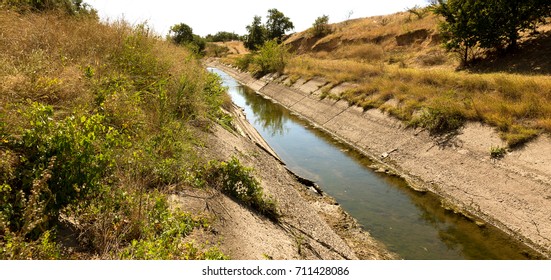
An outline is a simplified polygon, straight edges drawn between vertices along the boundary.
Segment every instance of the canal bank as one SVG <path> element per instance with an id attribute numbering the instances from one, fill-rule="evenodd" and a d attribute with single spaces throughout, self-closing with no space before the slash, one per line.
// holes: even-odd
<path id="1" fill-rule="evenodd" d="M 549 140 L 544 138 L 530 144 L 522 150 L 514 152 L 501 161 L 492 160 L 489 155 L 489 147 L 503 145 L 492 129 L 478 124 L 469 124 L 457 136 L 447 139 L 435 139 L 422 130 L 406 129 L 400 121 L 391 118 L 376 110 L 364 111 L 360 108 L 350 107 L 344 102 L 338 102 L 331 100 L 320 100 L 319 96 L 320 88 L 327 86 L 323 81 L 316 80 L 291 82 L 283 76 L 272 80 L 268 77 L 258 80 L 227 66 L 210 63 L 263 95 L 274 100 L 374 160 L 379 169 L 398 174 L 404 178 L 410 186 L 416 189 L 437 194 L 441 199 L 444 206 L 470 217 L 481 226 L 485 223 L 494 225 L 510 235 L 549 257 L 551 220 L 549 163 L 549 153 L 542 152 L 548 149 Z"/>

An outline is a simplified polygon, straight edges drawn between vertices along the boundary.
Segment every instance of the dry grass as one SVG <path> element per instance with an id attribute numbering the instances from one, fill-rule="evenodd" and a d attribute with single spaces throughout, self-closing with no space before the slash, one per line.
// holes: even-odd
<path id="1" fill-rule="evenodd" d="M 292 59 L 286 67 L 286 72 L 291 75 L 298 77 L 311 78 L 318 76 L 324 77 L 334 84 L 338 84 L 344 82 L 359 82 L 368 77 L 381 75 L 384 70 L 384 66 L 382 63 L 378 65 L 368 64 L 353 60 L 346 60 L 340 59 L 334 60 L 318 59 L 307 56 L 299 56 Z"/>
<path id="2" fill-rule="evenodd" d="M 69 156 L 49 142 L 56 135 L 67 135 L 66 146 L 78 149 L 89 141 L 95 142 L 90 149 L 79 153 L 89 153 L 91 158 L 107 158 L 110 163 L 109 168 L 93 170 L 80 166 L 85 174 L 100 174 L 101 182 L 72 187 L 86 188 L 94 192 L 91 196 L 64 206 L 64 218 L 76 223 L 82 237 L 91 242 L 84 249 L 100 258 L 116 258 L 116 253 L 129 246 L 133 238 L 154 244 L 148 247 L 166 253 L 185 253 L 178 238 L 165 244 L 161 237 L 152 234 L 151 240 L 144 240 L 158 225 L 145 220 L 159 201 L 167 199 L 163 188 L 185 184 L 185 173 L 194 164 L 207 162 L 195 152 L 195 145 L 200 141 L 193 132 L 199 129 L 205 129 L 219 116 L 223 90 L 217 82 L 187 50 L 161 40 L 145 26 L 131 26 L 123 21 L 105 25 L 94 18 L 65 16 L 53 13 L 17 13 L 0 9 L 0 156 L 0 201 L 3 205 L 0 209 L 0 246 L 5 244 L 5 222 L 26 223 L 5 210 L 19 202 L 24 205 L 28 182 L 32 183 L 45 167 L 37 161 L 50 158 L 53 165 L 57 155 Z M 44 179 L 45 194 L 39 198 L 48 199 L 47 191 L 57 194 L 57 199 L 67 194 L 60 193 L 57 186 L 49 186 L 48 179 Z M 49 179 L 65 171 L 71 163 L 60 163 L 55 169 L 47 167 Z M 35 246 L 37 242 L 23 235 L 15 247 Z M 51 114 L 35 122 L 42 106 Z M 37 217 L 48 216 L 35 207 Z M 28 139 L 38 139 L 36 145 L 27 143 Z M 166 206 L 161 205 L 157 208 L 169 214 Z M 33 148 L 21 149 L 22 144 Z M 36 130 L 42 126 L 50 130 Z M 91 133 L 80 133 L 87 128 Z M 167 258 L 164 254 L 154 258 Z M 151 192 L 152 187 L 160 191 Z"/>
<path id="3" fill-rule="evenodd" d="M 424 29 L 431 31 L 435 31 L 437 17 L 432 14 L 422 19 L 418 19 L 405 12 L 389 15 L 372 17 L 344 22 L 333 25 L 335 32 L 323 39 L 330 40 L 334 38 L 338 38 L 344 41 L 370 40 L 382 42 L 387 42 L 382 44 L 385 47 L 393 43 L 394 36 L 416 30 Z"/>
<path id="4" fill-rule="evenodd" d="M 433 108 L 447 111 L 451 108 L 459 113 L 467 120 L 480 121 L 497 127 L 509 145 L 514 146 L 532 138 L 542 131 L 550 132 L 551 104 L 551 78 L 547 76 L 530 76 L 515 74 L 473 74 L 442 69 L 406 69 L 391 65 L 362 63 L 357 61 L 320 59 L 302 55 L 294 58 L 285 70 L 288 75 L 307 78 L 323 77 L 335 84 L 350 82 L 359 85 L 356 89 L 346 92 L 337 98 L 346 99 L 349 103 L 366 108 L 381 108 L 404 120 L 413 121 L 415 114 L 424 108 Z M 398 102 L 386 102 L 392 99 Z"/>

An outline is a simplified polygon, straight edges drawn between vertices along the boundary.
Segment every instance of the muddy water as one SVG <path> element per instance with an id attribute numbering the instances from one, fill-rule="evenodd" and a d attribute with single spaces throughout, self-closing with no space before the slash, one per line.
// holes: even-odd
<path id="1" fill-rule="evenodd" d="M 337 200 L 347 212 L 353 216 L 372 236 L 386 245 L 388 249 L 396 253 L 403 259 L 525 259 L 536 258 L 537 254 L 491 226 L 479 226 L 462 216 L 442 208 L 438 199 L 430 194 L 413 192 L 402 179 L 384 174 L 377 173 L 370 169 L 371 161 L 295 116 L 281 106 L 263 98 L 251 90 L 242 86 L 230 76 L 217 69 L 209 69 L 221 76 L 234 102 L 244 109 L 248 119 L 291 170 L 303 177 L 313 180 L 326 192 Z"/>

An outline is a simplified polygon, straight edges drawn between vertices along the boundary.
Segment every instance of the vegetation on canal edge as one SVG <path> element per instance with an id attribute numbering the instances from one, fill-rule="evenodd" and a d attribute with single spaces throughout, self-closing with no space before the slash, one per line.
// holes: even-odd
<path id="1" fill-rule="evenodd" d="M 212 218 L 184 212 L 169 202 L 170 190 L 180 186 L 195 187 L 192 178 L 207 178 L 204 188 L 217 188 L 237 178 L 223 176 L 226 167 L 241 171 L 239 179 L 251 184 L 252 192 L 245 195 L 222 189 L 240 202 L 272 215 L 275 211 L 275 203 L 270 200 L 263 204 L 262 188 L 248 169 L 232 158 L 229 165 L 208 163 L 210 159 L 197 152 L 203 141 L 202 136 L 217 122 L 227 124 L 230 118 L 222 108 L 229 108 L 230 100 L 216 75 L 207 72 L 191 51 L 160 39 L 146 25 L 130 26 L 126 22 L 100 23 L 93 10 L 83 13 L 68 12 L 57 5 L 33 8 L 26 2 L 3 1 L 0 11 L 0 139 L 0 259 L 228 259 L 215 245 L 194 242 L 189 236 L 192 232 L 209 230 Z"/>

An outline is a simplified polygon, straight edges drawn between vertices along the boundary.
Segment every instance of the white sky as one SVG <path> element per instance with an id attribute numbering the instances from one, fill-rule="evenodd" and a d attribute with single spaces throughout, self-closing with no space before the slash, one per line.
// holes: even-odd
<path id="1" fill-rule="evenodd" d="M 180 23 L 184 23 L 192 27 L 194 33 L 203 36 L 221 31 L 234 32 L 241 35 L 246 33 L 245 27 L 251 23 L 255 15 L 262 16 L 262 22 L 265 22 L 268 9 L 276 8 L 290 18 L 295 27 L 294 32 L 302 31 L 310 27 L 317 17 L 328 14 L 331 23 L 344 21 L 348 18 L 349 12 L 353 12 L 351 18 L 356 18 L 394 13 L 416 5 L 425 6 L 428 0 L 337 0 L 327 1 L 323 0 L 313 1 L 285 0 L 196 0 L 192 1 L 164 0 L 84 0 L 97 10 L 102 20 L 116 20 L 122 18 L 132 24 L 138 24 L 147 21 L 149 25 L 161 35 L 167 35 L 170 26 Z"/>

